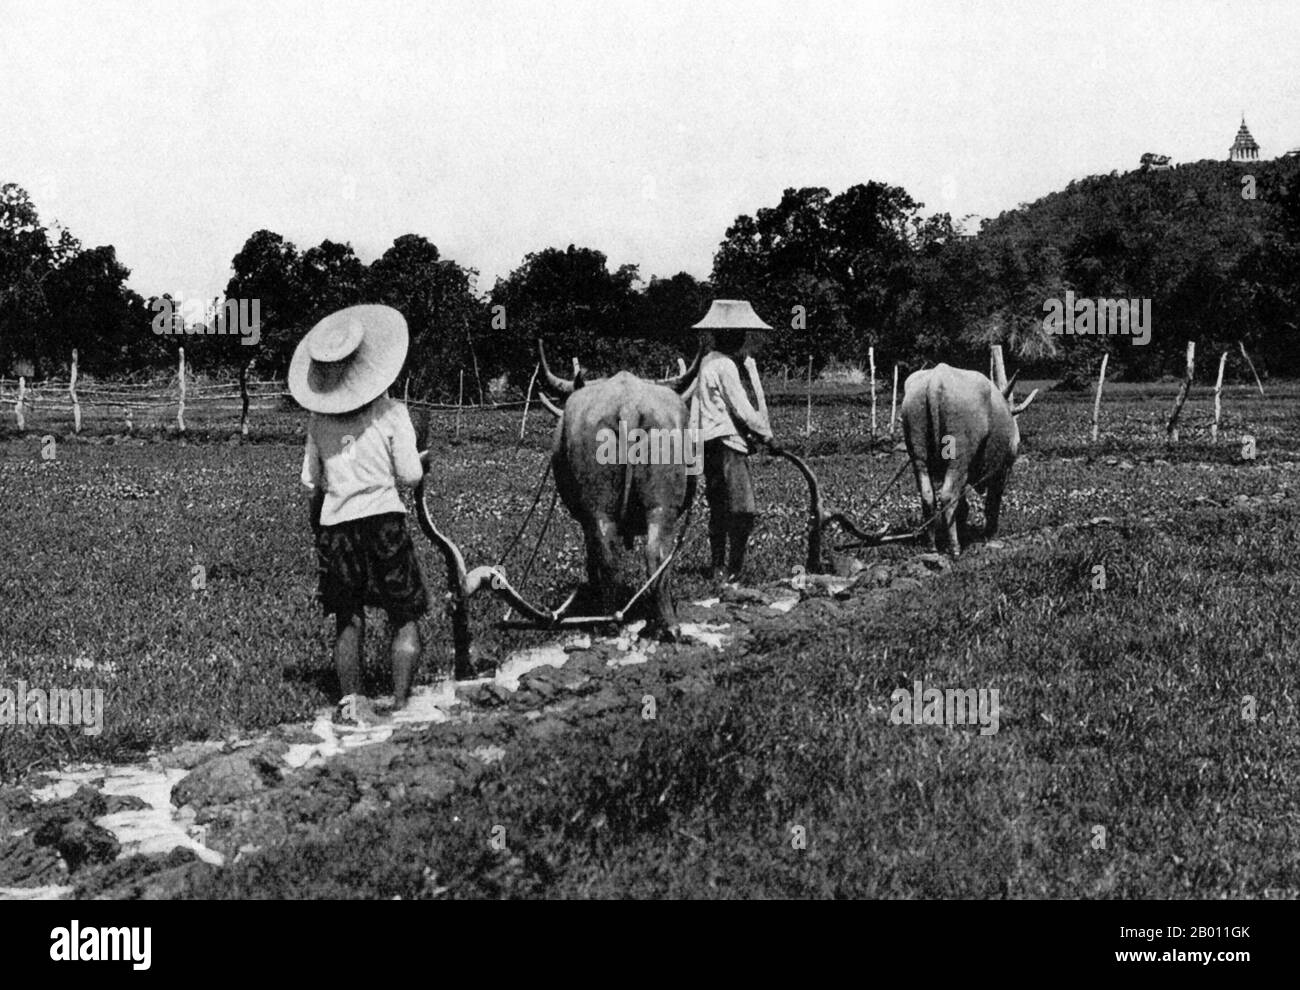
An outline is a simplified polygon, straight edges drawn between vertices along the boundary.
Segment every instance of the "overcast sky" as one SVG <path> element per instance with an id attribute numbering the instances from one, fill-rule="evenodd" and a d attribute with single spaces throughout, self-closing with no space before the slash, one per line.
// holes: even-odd
<path id="1" fill-rule="evenodd" d="M 231 259 L 252 231 L 269 227 L 304 248 L 327 238 L 350 242 L 367 263 L 405 232 L 424 234 L 447 256 L 481 271 L 481 291 L 534 250 L 573 243 L 603 250 L 613 265 L 637 263 L 643 275 L 709 274 L 713 252 L 734 217 L 774 203 L 787 186 L 819 185 L 836 192 L 873 179 L 901 185 L 930 212 L 992 216 L 1090 174 L 1131 169 L 1148 149 L 1182 161 L 1225 157 L 1243 112 L 1267 159 L 1300 144 L 1300 3 L 921 2 L 724 2 L 713 0 L 416 3 L 136 2 L 63 3 L 0 0 L 0 182 L 16 181 L 32 193 L 43 218 L 67 225 L 86 245 L 113 244 L 142 295 L 210 296 L 224 289 Z"/>

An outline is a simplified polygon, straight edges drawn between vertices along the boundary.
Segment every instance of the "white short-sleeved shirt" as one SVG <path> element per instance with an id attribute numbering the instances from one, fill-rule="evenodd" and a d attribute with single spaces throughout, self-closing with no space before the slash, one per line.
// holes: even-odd
<path id="1" fill-rule="evenodd" d="M 384 395 L 357 413 L 338 415 L 312 414 L 309 421 L 301 482 L 309 488 L 322 488 L 324 493 L 320 522 L 326 526 L 383 513 L 406 511 L 396 485 L 415 486 L 423 476 L 415 432 L 409 413 L 403 404 Z"/>

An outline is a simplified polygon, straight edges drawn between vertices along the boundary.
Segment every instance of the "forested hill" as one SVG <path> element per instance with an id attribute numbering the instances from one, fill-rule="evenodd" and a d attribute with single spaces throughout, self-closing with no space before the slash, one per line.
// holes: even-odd
<path id="1" fill-rule="evenodd" d="M 1003 342 L 1019 366 L 1078 379 L 1093 373 L 1105 348 L 1117 376 L 1149 377 L 1180 370 L 1187 340 L 1194 339 L 1203 352 L 1232 348 L 1231 376 L 1248 373 L 1236 350 L 1239 341 L 1272 373 L 1299 374 L 1297 263 L 1300 229 L 1296 179 L 1300 160 L 1286 159 L 1247 166 L 1205 161 L 1170 170 L 1094 176 L 985 222 L 972 237 L 945 214 L 927 216 L 903 189 L 872 182 L 833 196 L 823 188 L 787 189 L 778 204 L 736 219 L 716 254 L 712 280 L 717 294 L 751 297 L 780 331 L 770 343 L 769 355 L 779 362 L 864 360 L 866 347 L 874 344 L 878 364 L 900 361 L 911 368 L 928 359 L 979 366 L 989 342 Z M 1152 334 L 1144 347 L 1127 337 L 1083 337 L 1049 334 L 1044 327 L 1045 305 L 1068 292 L 1079 298 L 1149 300 Z"/>
<path id="2" fill-rule="evenodd" d="M 1177 369 L 1189 338 L 1204 352 L 1231 348 L 1235 360 L 1239 341 L 1276 374 L 1300 372 L 1300 295 L 1297 291 L 1300 254 L 1300 157 L 1243 164 L 1204 160 L 1168 170 L 1092 176 L 985 222 L 976 239 L 992 276 L 985 302 L 991 316 L 986 331 L 1012 336 L 1028 354 L 1054 357 L 1064 370 L 1095 361 L 1104 346 L 1112 351 L 1112 364 L 1139 378 Z M 1041 332 L 1044 299 L 1060 296 L 1068 288 L 1078 297 L 1150 299 L 1153 325 L 1150 345 L 1141 348 L 1125 340 L 1051 337 Z"/>

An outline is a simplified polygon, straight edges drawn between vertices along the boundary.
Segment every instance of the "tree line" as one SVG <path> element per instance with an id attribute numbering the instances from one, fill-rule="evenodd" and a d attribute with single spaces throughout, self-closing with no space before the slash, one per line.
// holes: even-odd
<path id="1" fill-rule="evenodd" d="M 1248 166 L 1206 160 L 1173 170 L 1093 176 L 986 221 L 970 233 L 945 213 L 928 216 L 904 189 L 874 181 L 835 194 L 820 186 L 786 190 L 775 204 L 736 218 L 723 234 L 707 281 L 683 273 L 645 279 L 635 264 L 616 266 L 595 247 L 539 249 L 483 293 L 475 270 L 443 257 L 433 241 L 407 233 L 367 265 L 348 243 L 328 240 L 303 250 L 272 230 L 255 231 L 232 260 L 225 298 L 258 301 L 260 332 L 253 348 L 236 336 L 195 333 L 193 309 L 163 307 L 167 293 L 146 299 L 124 285 L 129 274 L 111 246 L 85 247 L 67 229 L 46 229 L 27 191 L 12 183 L 0 187 L 0 368 L 41 376 L 59 373 L 74 347 L 96 375 L 127 374 L 171 365 L 180 345 L 194 365 L 212 374 L 232 373 L 254 358 L 260 375 L 283 375 L 297 340 L 321 316 L 354 302 L 385 302 L 404 313 L 412 333 L 407 372 L 412 396 L 455 398 L 463 371 L 471 399 L 501 377 L 517 388 L 526 384 L 535 366 L 534 338 L 545 338 L 559 367 L 575 356 L 597 373 L 624 367 L 657 376 L 696 347 L 690 328 L 715 297 L 745 297 L 776 330 L 763 341 L 764 367 L 823 367 L 833 362 L 864 364 L 870 346 L 879 364 L 918 367 L 927 360 L 981 367 L 989 343 L 1001 341 L 1020 367 L 1082 383 L 1108 350 L 1112 374 L 1147 379 L 1178 371 L 1188 339 L 1205 352 L 1246 346 L 1266 374 L 1300 374 L 1300 159 L 1281 159 Z M 1045 304 L 1069 291 L 1079 298 L 1150 299 L 1154 328 L 1149 345 L 1136 347 L 1125 337 L 1054 335 L 1044 327 Z M 169 334 L 157 334 L 161 312 L 177 322 Z"/>

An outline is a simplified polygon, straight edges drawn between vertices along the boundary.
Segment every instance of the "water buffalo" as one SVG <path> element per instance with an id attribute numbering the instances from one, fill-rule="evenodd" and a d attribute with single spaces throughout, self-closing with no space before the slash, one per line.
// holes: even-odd
<path id="1" fill-rule="evenodd" d="M 986 538 L 996 535 L 1003 491 L 1018 453 L 1020 437 L 1016 417 L 1035 399 L 1036 390 L 1021 404 L 1013 406 L 1010 399 L 1015 377 L 1001 391 L 989 378 L 979 372 L 954 368 L 942 363 L 933 368 L 915 372 L 906 379 L 901 412 L 905 443 L 921 498 L 923 518 L 930 520 L 929 537 L 932 550 L 946 540 L 946 548 L 955 556 L 960 554 L 968 511 L 965 488 L 971 483 L 985 498 Z"/>
<path id="2" fill-rule="evenodd" d="M 580 375 L 571 381 L 556 377 L 549 369 L 541 342 L 537 341 L 545 388 L 562 400 L 562 409 L 543 396 L 544 403 L 558 418 L 550 460 L 560 499 L 584 532 L 589 589 L 603 605 L 604 615 L 624 603 L 612 601 L 615 548 L 620 537 L 628 550 L 635 536 L 644 536 L 647 573 L 654 574 L 675 545 L 678 523 L 695 498 L 696 464 L 703 453 L 688 430 L 688 410 L 682 396 L 691 387 L 699 367 L 700 355 L 683 374 L 662 382 L 647 381 L 623 370 L 609 378 L 584 381 Z M 668 567 L 653 586 L 655 632 L 667 640 L 677 639 L 678 633 L 670 592 Z M 630 435 L 654 437 L 649 456 L 611 457 L 611 437 L 621 441 Z"/>

